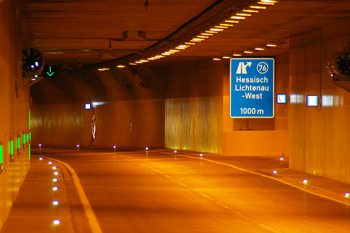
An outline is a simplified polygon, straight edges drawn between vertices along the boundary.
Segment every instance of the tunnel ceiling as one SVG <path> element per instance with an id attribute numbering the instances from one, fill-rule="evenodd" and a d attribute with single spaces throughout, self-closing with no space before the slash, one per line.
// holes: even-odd
<path id="1" fill-rule="evenodd" d="M 107 65 L 115 65 L 132 62 L 166 51 L 182 43 L 208 29 L 230 16 L 242 10 L 255 1 L 237 0 L 130 0 L 77 0 L 73 1 L 65 0 L 19 0 L 19 9 L 21 13 L 26 34 L 25 46 L 35 47 L 41 50 L 45 56 L 47 64 L 54 65 L 62 64 L 63 67 L 94 64 Z M 277 55 L 288 51 L 288 38 L 338 22 L 350 16 L 350 5 L 348 0 L 338 1 L 328 0 L 280 0 L 277 4 L 270 6 L 235 25 L 187 49 L 165 58 L 147 63 L 147 65 L 163 65 L 190 60 L 206 59 L 218 56 L 228 55 L 261 45 L 265 45 L 269 41 L 279 42 L 279 46 L 261 51 L 255 51 L 253 55 L 260 56 L 266 56 Z M 148 7 L 144 6 L 147 1 Z"/>

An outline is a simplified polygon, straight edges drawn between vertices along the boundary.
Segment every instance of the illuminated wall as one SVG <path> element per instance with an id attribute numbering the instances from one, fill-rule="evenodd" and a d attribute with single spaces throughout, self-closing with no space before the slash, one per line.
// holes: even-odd
<path id="1" fill-rule="evenodd" d="M 166 148 L 189 150 L 216 153 L 222 153 L 222 107 L 223 102 L 222 97 L 222 82 L 225 71 L 224 65 L 210 61 L 205 61 L 171 66 L 167 80 L 167 98 L 165 102 L 165 144 Z"/>
<path id="2" fill-rule="evenodd" d="M 33 146 L 41 143 L 45 146 L 55 146 L 60 145 L 73 146 L 77 144 L 86 145 L 109 145 L 142 147 L 146 146 L 155 147 L 164 147 L 164 108 L 165 80 L 162 76 L 163 68 L 147 68 L 140 66 L 139 67 L 119 69 L 114 67 L 109 71 L 102 72 L 87 68 L 75 71 L 59 71 L 56 78 L 46 78 L 31 88 L 31 94 L 33 98 L 32 114 L 33 134 Z M 93 103 L 96 116 L 96 137 L 92 144 L 91 124 L 92 120 L 92 110 L 84 110 L 84 103 L 89 102 L 89 97 Z M 148 88 L 140 86 L 141 82 L 146 84 Z"/>
<path id="3" fill-rule="evenodd" d="M 29 140 L 23 144 L 23 134 L 25 134 L 25 140 L 29 129 L 29 89 L 24 91 L 20 90 L 16 93 L 15 86 L 15 81 L 19 82 L 22 88 L 29 81 L 23 81 L 20 63 L 18 62 L 16 68 L 16 55 L 20 58 L 21 54 L 22 42 L 21 29 L 19 26 L 17 37 L 15 35 L 15 1 L 5 0 L 0 3 L 0 83 L 0 169 L 0 231 L 2 229 L 20 189 L 29 169 Z M 18 138 L 19 140 L 20 152 L 18 149 Z M 13 150 L 11 150 L 11 144 L 13 144 Z M 16 53 L 16 44 L 18 44 Z M 20 22 L 19 16 L 17 21 Z"/>
<path id="4" fill-rule="evenodd" d="M 327 58 L 332 54 L 336 52 L 345 50 L 350 41 L 350 21 L 348 20 L 341 24 L 329 26 L 313 32 L 291 38 L 290 43 L 290 92 L 291 96 L 290 111 L 290 146 L 290 168 L 313 174 L 330 178 L 350 184 L 350 148 L 349 139 L 350 125 L 349 121 L 350 109 L 350 93 L 332 83 L 332 79 L 326 71 L 326 67 Z M 311 107 L 306 107 L 306 95 L 321 95 L 322 104 L 319 108 Z"/>
<path id="5" fill-rule="evenodd" d="M 165 144 L 167 148 L 189 150 L 239 156 L 275 156 L 288 155 L 289 150 L 288 129 L 288 107 L 284 105 L 275 105 L 275 119 L 256 119 L 252 120 L 242 119 L 230 119 L 229 108 L 229 66 L 228 61 L 201 61 L 178 65 L 171 66 L 167 81 L 167 98 L 165 102 Z M 276 57 L 276 93 L 288 93 L 288 54 L 283 54 Z"/>

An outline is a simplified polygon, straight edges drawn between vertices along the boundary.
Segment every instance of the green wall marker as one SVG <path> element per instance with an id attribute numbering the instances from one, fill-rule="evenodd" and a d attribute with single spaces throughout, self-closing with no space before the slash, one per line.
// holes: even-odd
<path id="1" fill-rule="evenodd" d="M 13 140 L 11 140 L 10 145 L 10 154 L 13 155 L 14 153 L 14 145 Z"/>
<path id="2" fill-rule="evenodd" d="M 3 162 L 3 147 L 4 146 L 0 145 L 0 164 L 4 163 Z"/>

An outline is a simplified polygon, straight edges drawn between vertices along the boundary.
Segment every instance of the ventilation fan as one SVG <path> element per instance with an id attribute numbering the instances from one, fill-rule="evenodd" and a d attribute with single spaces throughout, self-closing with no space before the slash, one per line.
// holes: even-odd
<path id="1" fill-rule="evenodd" d="M 350 81 L 350 52 L 344 51 L 340 52 L 338 52 L 333 54 L 330 58 L 328 63 L 326 67 L 328 72 L 335 82 L 336 81 Z"/>
<path id="2" fill-rule="evenodd" d="M 44 58 L 40 52 L 36 49 L 32 48 L 27 48 L 22 51 L 23 56 L 22 61 L 22 70 L 25 74 L 30 75 L 40 74 L 44 67 Z"/>
<path id="3" fill-rule="evenodd" d="M 337 85 L 347 91 L 350 92 L 350 52 L 348 51 L 342 51 L 340 52 L 334 53 L 330 58 L 328 62 L 326 67 L 328 72 L 333 79 L 333 83 Z"/>

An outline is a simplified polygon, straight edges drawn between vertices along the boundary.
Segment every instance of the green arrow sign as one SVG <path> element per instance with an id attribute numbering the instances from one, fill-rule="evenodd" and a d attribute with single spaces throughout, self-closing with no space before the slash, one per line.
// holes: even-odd
<path id="1" fill-rule="evenodd" d="M 57 72 L 55 71 L 57 71 L 57 67 L 55 66 L 45 66 L 43 70 L 43 76 L 46 77 L 56 77 Z"/>
<path id="2" fill-rule="evenodd" d="M 45 73 L 47 73 L 47 76 L 48 74 L 51 78 L 52 74 L 53 76 L 55 72 L 52 72 L 51 69 L 52 69 L 50 65 L 49 67 L 49 71 Z"/>

